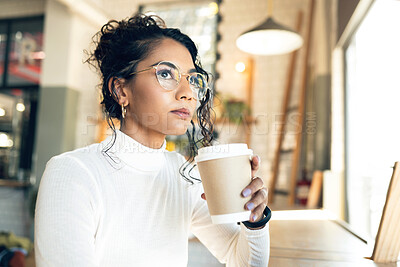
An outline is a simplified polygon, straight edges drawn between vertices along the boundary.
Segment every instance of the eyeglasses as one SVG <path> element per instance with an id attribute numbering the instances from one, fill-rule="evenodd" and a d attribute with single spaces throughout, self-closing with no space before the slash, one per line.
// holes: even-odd
<path id="1" fill-rule="evenodd" d="M 137 74 L 143 72 L 153 69 L 155 69 L 155 74 L 158 81 L 161 86 L 165 89 L 169 91 L 175 90 L 178 86 L 181 80 L 181 76 L 185 76 L 194 95 L 196 97 L 201 100 L 204 96 L 208 87 L 206 78 L 203 74 L 195 72 L 187 74 L 181 72 L 178 66 L 171 62 L 165 61 L 161 61 L 156 65 L 143 70 L 137 71 L 130 74 L 131 75 Z"/>

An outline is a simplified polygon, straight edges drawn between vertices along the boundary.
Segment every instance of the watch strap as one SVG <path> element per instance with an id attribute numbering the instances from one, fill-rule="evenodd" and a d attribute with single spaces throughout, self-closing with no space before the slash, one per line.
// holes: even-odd
<path id="1" fill-rule="evenodd" d="M 265 225 L 271 218 L 272 213 L 269 207 L 267 205 L 263 212 L 263 214 L 266 216 L 263 219 L 257 222 L 243 221 L 242 222 L 246 227 L 251 228 L 257 228 Z"/>

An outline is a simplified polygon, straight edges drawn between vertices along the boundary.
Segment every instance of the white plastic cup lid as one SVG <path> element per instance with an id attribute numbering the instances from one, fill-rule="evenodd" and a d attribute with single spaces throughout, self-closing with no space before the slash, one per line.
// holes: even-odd
<path id="1" fill-rule="evenodd" d="M 198 154 L 195 158 L 195 161 L 198 162 L 222 158 L 238 156 L 249 155 L 249 156 L 253 154 L 252 150 L 248 148 L 247 144 L 243 143 L 234 143 L 230 144 L 225 144 L 212 146 L 204 147 L 198 150 Z"/>

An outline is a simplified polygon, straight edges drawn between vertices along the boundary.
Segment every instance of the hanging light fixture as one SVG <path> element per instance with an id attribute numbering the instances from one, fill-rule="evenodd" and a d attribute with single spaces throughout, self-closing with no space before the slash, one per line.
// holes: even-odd
<path id="1" fill-rule="evenodd" d="M 274 21 L 272 17 L 272 0 L 268 0 L 268 15 L 266 20 L 254 28 L 241 34 L 236 41 L 238 48 L 243 51 L 251 54 L 260 55 L 276 55 L 288 53 L 298 49 L 303 45 L 303 38 L 297 33 L 291 29 Z"/>

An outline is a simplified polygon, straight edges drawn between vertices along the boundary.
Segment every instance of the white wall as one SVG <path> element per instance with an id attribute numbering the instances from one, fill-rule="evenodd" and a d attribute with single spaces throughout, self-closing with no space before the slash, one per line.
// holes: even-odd
<path id="1" fill-rule="evenodd" d="M 1 0 L 0 5 L 0 19 L 6 18 L 25 17 L 39 15 L 43 15 L 45 8 L 45 0 L 17 0 L 19 1 L 13 0 Z"/>
<path id="2" fill-rule="evenodd" d="M 47 1 L 45 12 L 44 35 L 44 43 L 43 48 L 46 56 L 42 63 L 41 86 L 63 86 L 68 85 L 68 73 L 69 69 L 67 65 L 71 64 L 69 58 L 72 33 L 71 25 L 73 19 L 66 7 L 55 1 Z"/>
<path id="3" fill-rule="evenodd" d="M 99 75 L 96 72 L 89 64 L 83 62 L 88 58 L 84 51 L 94 47 L 92 45 L 92 36 L 99 30 L 102 25 L 98 26 L 94 24 L 88 23 L 86 19 L 79 15 L 75 15 L 72 21 L 72 31 L 74 34 L 71 41 L 70 52 L 70 59 L 72 63 L 69 65 L 68 76 L 68 83 L 71 88 L 77 88 L 80 92 L 80 96 L 78 105 L 78 117 L 76 135 L 76 147 L 81 147 L 95 142 L 97 137 L 97 120 L 102 119 L 100 104 L 101 89 L 97 86 L 100 81 Z"/>
<path id="4" fill-rule="evenodd" d="M 96 120 L 101 119 L 100 100 L 100 92 L 97 86 L 99 82 L 99 77 L 92 67 L 92 70 L 88 64 L 83 62 L 87 57 L 83 51 L 91 48 L 92 36 L 103 26 L 99 22 L 98 17 L 103 15 L 95 12 L 87 12 L 88 15 L 95 13 L 93 20 L 90 16 L 83 16 L 83 11 L 64 4 L 65 1 L 57 1 L 51 0 L 47 2 L 46 9 L 45 36 L 45 48 L 46 58 L 43 64 L 42 81 L 41 86 L 60 87 L 64 86 L 68 88 L 79 92 L 79 101 L 76 106 L 78 110 L 78 116 L 76 134 L 76 142 L 75 147 L 81 147 L 95 142 L 97 135 Z M 107 23 L 107 19 L 104 15 L 103 24 Z"/>

